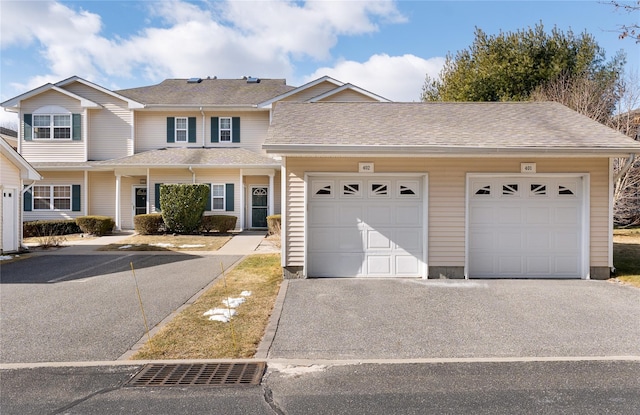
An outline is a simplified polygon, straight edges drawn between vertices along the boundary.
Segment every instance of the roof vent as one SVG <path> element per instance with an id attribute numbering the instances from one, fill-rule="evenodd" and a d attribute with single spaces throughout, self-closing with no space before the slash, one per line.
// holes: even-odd
<path id="1" fill-rule="evenodd" d="M 247 79 L 247 83 L 251 84 L 252 83 L 260 83 L 260 78 L 256 78 L 249 76 Z"/>
<path id="2" fill-rule="evenodd" d="M 199 83 L 203 81 L 202 80 L 201 78 L 189 78 L 187 81 L 187 83 L 191 84 L 195 83 Z"/>

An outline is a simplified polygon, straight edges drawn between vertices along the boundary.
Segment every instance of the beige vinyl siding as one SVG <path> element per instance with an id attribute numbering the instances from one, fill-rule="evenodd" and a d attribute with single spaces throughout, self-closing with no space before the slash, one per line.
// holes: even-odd
<path id="1" fill-rule="evenodd" d="M 20 171 L 18 167 L 9 159 L 3 155 L 0 155 L 1 159 L 0 168 L 0 178 L 1 180 L 0 184 L 5 187 L 19 188 L 20 184 Z"/>
<path id="2" fill-rule="evenodd" d="M 86 121 L 84 115 L 84 110 L 80 105 L 79 101 L 56 91 L 47 91 L 35 97 L 22 101 L 21 105 L 20 120 L 21 155 L 30 163 L 39 162 L 58 162 L 62 161 L 75 162 L 81 162 L 86 161 L 84 136 L 85 136 Z M 83 140 L 78 141 L 66 140 L 38 140 L 24 141 L 24 114 L 31 114 L 38 109 L 48 105 L 52 105 L 64 108 L 73 114 L 82 114 L 83 118 L 82 123 L 82 132 Z"/>
<path id="3" fill-rule="evenodd" d="M 491 173 L 520 174 L 520 162 L 537 162 L 537 173 L 589 173 L 591 205 L 590 212 L 590 244 L 591 248 L 590 267 L 608 267 L 608 159 L 602 158 L 507 159 L 489 158 L 369 158 L 365 160 L 352 158 L 298 158 L 286 157 L 287 180 L 286 188 L 288 204 L 286 211 L 287 238 L 284 242 L 286 266 L 302 266 L 304 262 L 304 217 L 305 213 L 304 176 L 306 172 L 357 173 L 359 161 L 374 162 L 375 173 L 428 173 L 428 266 L 465 266 L 465 219 L 466 203 L 465 190 L 467 173 Z"/>
<path id="4" fill-rule="evenodd" d="M 89 121 L 88 148 L 90 160 L 105 160 L 133 155 L 132 122 L 133 118 L 132 111 L 128 109 L 128 103 L 78 82 L 65 87 L 66 90 L 86 98 L 103 106 L 101 109 L 93 109 L 89 111 Z"/>
<path id="5" fill-rule="evenodd" d="M 326 81 L 319 84 L 309 88 L 303 90 L 297 93 L 282 99 L 282 101 L 289 101 L 304 102 L 312 98 L 316 97 L 334 89 L 338 87 L 334 84 Z"/>
<path id="6" fill-rule="evenodd" d="M 223 113 L 219 112 L 205 113 L 206 123 L 206 147 L 241 147 L 253 151 L 257 153 L 266 154 L 262 149 L 262 145 L 265 141 L 269 124 L 269 111 L 261 111 L 259 112 L 235 112 Z M 240 117 L 240 143 L 211 143 L 211 117 Z M 201 123 L 201 116 L 198 121 Z"/>
<path id="7" fill-rule="evenodd" d="M 84 203 L 85 199 L 84 197 L 86 190 L 84 180 L 84 172 L 61 172 L 39 171 L 43 178 L 42 180 L 35 183 L 35 185 L 80 185 L 81 195 L 80 193 L 81 207 L 81 211 L 75 211 L 70 210 L 60 211 L 25 211 L 23 217 L 24 221 L 43 220 L 72 219 L 84 215 L 85 209 Z"/>
<path id="8" fill-rule="evenodd" d="M 317 102 L 363 102 L 367 101 L 372 102 L 378 102 L 375 98 L 369 97 L 351 89 L 346 89 L 342 91 L 333 95 L 331 95 Z"/>
<path id="9" fill-rule="evenodd" d="M 161 148 L 182 147 L 203 147 L 202 122 L 202 114 L 198 112 L 137 112 L 135 125 L 136 137 L 135 153 Z M 261 111 L 243 112 L 239 111 L 233 112 L 205 112 L 205 123 L 204 146 L 209 147 L 241 147 L 259 153 L 264 153 L 261 146 L 266 138 L 269 122 L 269 114 L 267 110 Z M 241 143 L 211 143 L 211 117 L 240 117 L 241 129 Z M 196 117 L 196 143 L 167 143 L 167 133 L 166 129 L 167 117 Z"/>
<path id="10" fill-rule="evenodd" d="M 116 198 L 115 191 L 115 177 L 113 172 L 91 172 L 89 175 L 89 215 L 109 216 L 115 220 L 115 202 Z"/>

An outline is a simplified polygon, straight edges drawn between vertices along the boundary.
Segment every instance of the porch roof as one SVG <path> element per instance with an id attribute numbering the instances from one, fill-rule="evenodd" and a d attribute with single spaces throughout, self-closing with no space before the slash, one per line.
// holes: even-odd
<path id="1" fill-rule="evenodd" d="M 243 148 L 164 148 L 139 153 L 131 156 L 92 163 L 95 167 L 142 167 L 146 168 L 153 167 L 160 168 L 183 167 L 232 168 L 280 168 L 280 162 L 271 158 Z"/>

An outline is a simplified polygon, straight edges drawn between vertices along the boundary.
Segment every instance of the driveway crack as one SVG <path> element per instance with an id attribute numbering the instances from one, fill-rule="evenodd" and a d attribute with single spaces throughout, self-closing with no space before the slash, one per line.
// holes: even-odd
<path id="1" fill-rule="evenodd" d="M 86 396 L 82 398 L 76 400 L 61 408 L 50 413 L 50 415 L 56 415 L 61 414 L 89 400 L 96 396 L 103 394 L 109 393 L 117 390 L 121 388 L 122 384 L 115 386 L 101 389 Z"/>

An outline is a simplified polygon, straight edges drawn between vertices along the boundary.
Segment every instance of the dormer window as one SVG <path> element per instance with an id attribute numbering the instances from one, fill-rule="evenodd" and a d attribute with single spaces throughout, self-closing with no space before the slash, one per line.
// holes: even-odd
<path id="1" fill-rule="evenodd" d="M 220 117 L 219 134 L 219 142 L 232 142 L 231 117 Z"/>
<path id="2" fill-rule="evenodd" d="M 71 114 L 63 115 L 37 115 L 33 114 L 33 139 L 64 139 L 68 140 L 72 138 L 71 131 L 72 124 L 71 119 Z"/>

